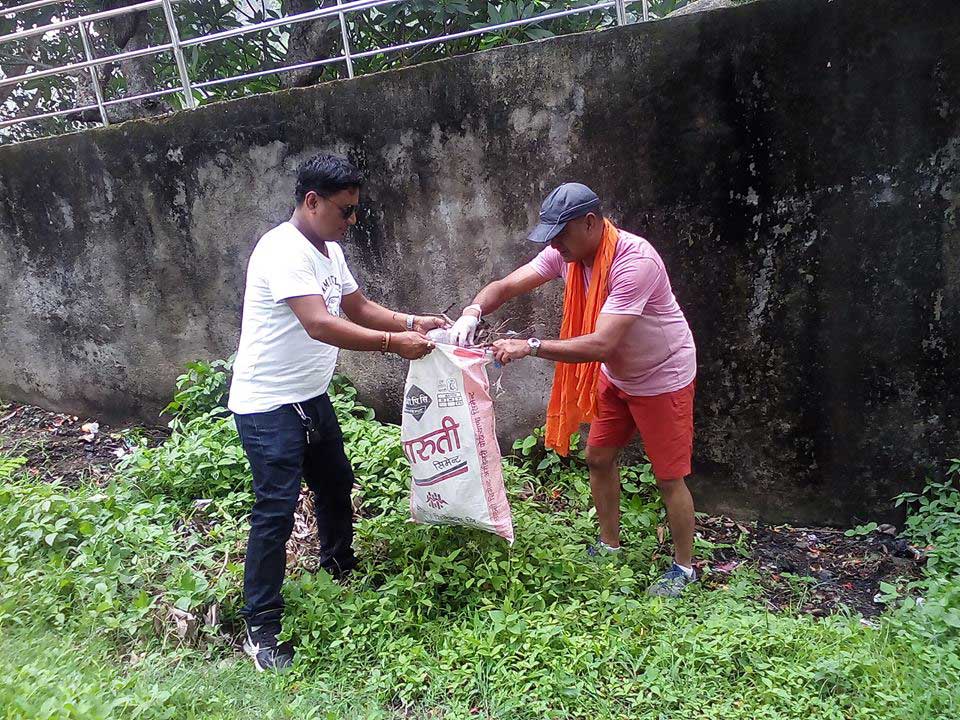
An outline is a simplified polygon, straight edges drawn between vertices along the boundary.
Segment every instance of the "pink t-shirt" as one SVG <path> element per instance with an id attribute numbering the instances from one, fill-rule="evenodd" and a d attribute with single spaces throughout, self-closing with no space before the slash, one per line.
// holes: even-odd
<path id="1" fill-rule="evenodd" d="M 653 396 L 682 389 L 692 382 L 696 375 L 696 350 L 692 334 L 683 313 L 675 299 L 663 261 L 651 244 L 644 239 L 621 230 L 608 280 L 608 296 L 601 310 L 602 314 L 632 315 L 636 316 L 614 356 L 601 367 L 611 383 L 630 396 Z M 527 265 L 546 279 L 566 278 L 568 266 L 556 250 L 548 246 Z M 586 284 L 590 283 L 591 269 L 586 268 Z"/>

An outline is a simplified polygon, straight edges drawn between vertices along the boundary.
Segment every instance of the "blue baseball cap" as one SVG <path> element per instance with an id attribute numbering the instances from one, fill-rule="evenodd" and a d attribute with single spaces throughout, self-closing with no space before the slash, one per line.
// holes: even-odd
<path id="1" fill-rule="evenodd" d="M 533 242 L 543 244 L 548 243 L 561 232 L 568 222 L 596 210 L 600 207 L 600 199 L 591 189 L 581 183 L 564 183 L 552 191 L 542 203 L 539 215 L 539 223 L 529 234 L 528 239 Z"/>

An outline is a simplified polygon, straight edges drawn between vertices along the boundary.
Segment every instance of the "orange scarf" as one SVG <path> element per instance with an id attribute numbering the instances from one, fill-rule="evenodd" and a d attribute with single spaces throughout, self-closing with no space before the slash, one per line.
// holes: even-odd
<path id="1" fill-rule="evenodd" d="M 590 422 L 595 415 L 597 407 L 597 388 L 600 370 L 600 362 L 583 363 L 557 363 L 547 412 L 545 445 L 564 457 L 569 454 L 570 436 L 579 429 L 581 423 Z M 608 220 L 604 220 L 603 234 L 593 263 L 589 290 L 584 290 L 584 265 L 579 262 L 569 264 L 565 288 L 563 315 L 560 336 L 561 340 L 593 333 L 602 307 L 608 293 L 608 278 L 618 239 L 618 229 Z"/>

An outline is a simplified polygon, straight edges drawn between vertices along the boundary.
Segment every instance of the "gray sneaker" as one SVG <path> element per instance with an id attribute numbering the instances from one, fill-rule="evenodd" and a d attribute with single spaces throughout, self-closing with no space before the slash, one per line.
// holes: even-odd
<path id="1" fill-rule="evenodd" d="M 605 545 L 602 542 L 598 541 L 587 548 L 587 553 L 588 560 L 599 563 L 616 562 L 620 559 L 621 552 L 621 548 L 611 548 Z"/>
<path id="2" fill-rule="evenodd" d="M 692 576 L 688 576 L 675 562 L 670 569 L 648 587 L 647 592 L 650 596 L 667 597 L 678 597 L 683 591 L 687 585 L 697 580 L 697 576 L 695 570 Z"/>

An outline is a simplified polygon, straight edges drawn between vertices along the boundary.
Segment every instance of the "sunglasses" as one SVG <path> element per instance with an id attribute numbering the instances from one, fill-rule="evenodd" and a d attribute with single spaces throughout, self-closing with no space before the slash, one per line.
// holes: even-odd
<path id="1" fill-rule="evenodd" d="M 326 200 L 338 208 L 343 219 L 348 219 L 356 213 L 358 212 L 360 205 L 351 204 L 346 206 L 341 206 L 327 197 L 321 196 L 325 200 Z"/>

